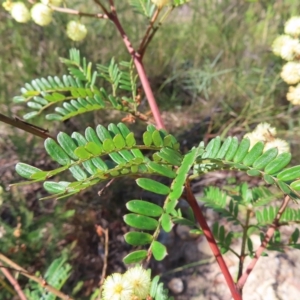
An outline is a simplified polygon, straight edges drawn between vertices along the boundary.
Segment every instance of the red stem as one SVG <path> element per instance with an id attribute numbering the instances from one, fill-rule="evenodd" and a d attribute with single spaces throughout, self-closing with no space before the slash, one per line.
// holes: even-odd
<path id="1" fill-rule="evenodd" d="M 155 121 L 158 129 L 164 129 L 165 127 L 157 104 L 144 68 L 141 56 L 136 52 L 132 45 L 121 24 L 115 11 L 113 13 L 109 13 L 108 16 L 110 20 L 114 23 L 121 36 L 126 47 L 133 60 L 142 85 L 147 99 Z"/>
<path id="2" fill-rule="evenodd" d="M 0 268 L 5 277 L 7 278 L 12 285 L 18 295 L 20 299 L 21 300 L 27 300 L 27 299 L 20 286 L 16 279 L 15 279 L 7 269 L 7 268 L 2 267 Z"/>
<path id="3" fill-rule="evenodd" d="M 258 260 L 262 254 L 265 250 L 276 229 L 278 228 L 280 218 L 287 206 L 290 199 L 289 196 L 286 196 L 272 224 L 266 233 L 264 239 L 261 244 L 260 246 L 255 253 L 254 257 L 243 274 L 238 281 L 236 286 L 240 292 L 242 290 L 244 285 L 250 274 L 254 268 Z"/>
<path id="4" fill-rule="evenodd" d="M 213 235 L 197 202 L 191 190 L 189 180 L 186 183 L 186 192 L 187 200 L 191 207 L 194 213 L 197 220 L 201 227 L 209 245 L 216 259 L 225 278 L 227 284 L 231 292 L 232 296 L 234 300 L 242 300 L 242 298 L 238 291 L 226 264 L 220 251 L 215 240 Z"/>

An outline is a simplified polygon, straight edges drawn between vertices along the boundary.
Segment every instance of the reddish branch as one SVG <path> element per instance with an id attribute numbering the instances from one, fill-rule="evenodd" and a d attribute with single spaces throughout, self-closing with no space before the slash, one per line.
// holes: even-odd
<path id="1" fill-rule="evenodd" d="M 210 229 L 200 208 L 199 207 L 194 195 L 191 190 L 189 181 L 186 181 L 186 196 L 187 200 L 193 211 L 197 220 L 201 227 L 211 249 L 216 259 L 225 278 L 227 284 L 231 292 L 232 296 L 234 300 L 241 300 L 242 298 L 236 287 L 231 275 L 220 251 L 217 245 L 217 243 Z"/>
<path id="2" fill-rule="evenodd" d="M 131 43 L 120 22 L 113 4 L 113 1 L 110 1 L 111 7 L 111 12 L 106 13 L 108 17 L 115 25 L 122 38 L 123 41 L 128 51 L 132 58 L 134 63 L 146 96 L 151 110 L 158 129 L 162 129 L 165 128 L 162 118 L 153 93 L 143 65 L 142 59 L 138 52 L 134 49 Z M 99 4 L 99 0 L 95 2 Z"/>
<path id="3" fill-rule="evenodd" d="M 275 218 L 270 227 L 267 231 L 263 240 L 260 246 L 255 253 L 254 257 L 243 274 L 238 281 L 236 286 L 239 291 L 242 291 L 243 288 L 247 279 L 254 268 L 258 260 L 262 254 L 265 250 L 270 240 L 273 236 L 275 231 L 279 226 L 279 221 L 283 213 L 287 206 L 290 199 L 290 197 L 286 196 L 283 201 L 281 206 Z"/>
<path id="4" fill-rule="evenodd" d="M 11 284 L 15 290 L 21 300 L 27 300 L 27 299 L 20 286 L 16 279 L 15 279 L 7 269 L 8 268 L 1 267 L 1 270 L 4 275 Z"/>

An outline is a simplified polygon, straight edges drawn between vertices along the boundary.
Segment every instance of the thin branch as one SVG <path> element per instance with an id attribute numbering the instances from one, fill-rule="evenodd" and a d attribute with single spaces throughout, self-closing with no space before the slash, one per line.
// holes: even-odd
<path id="1" fill-rule="evenodd" d="M 143 49 L 146 42 L 150 33 L 151 29 L 152 29 L 155 22 L 161 10 L 159 9 L 157 9 L 153 15 L 147 28 L 144 36 L 140 44 L 138 51 L 138 53 L 141 53 L 142 49 Z"/>
<path id="2" fill-rule="evenodd" d="M 241 252 L 239 258 L 239 262 L 238 279 L 242 276 L 243 271 L 244 261 L 246 256 L 245 251 L 247 238 L 247 234 L 249 227 L 249 223 L 251 212 L 250 208 L 249 210 L 248 208 L 246 214 L 246 219 L 245 224 L 243 227 L 243 234 L 242 239 Z"/>
<path id="3" fill-rule="evenodd" d="M 49 8 L 50 6 L 52 10 L 57 11 L 63 13 L 74 15 L 89 17 L 91 17 L 101 19 L 108 19 L 108 16 L 105 14 L 95 14 L 87 13 L 72 9 L 68 8 L 53 6 L 54 5 L 49 5 Z"/>
<path id="4" fill-rule="evenodd" d="M 231 275 L 220 251 L 217 245 L 217 243 L 210 229 L 200 208 L 199 207 L 194 195 L 192 193 L 189 181 L 187 179 L 186 184 L 186 198 L 193 211 L 196 218 L 203 231 L 203 232 L 216 259 L 225 278 L 227 284 L 231 292 L 231 294 L 234 300 L 242 300 L 241 296 L 236 287 Z"/>
<path id="5" fill-rule="evenodd" d="M 267 231 L 263 240 L 260 246 L 255 253 L 254 257 L 243 274 L 240 278 L 237 283 L 237 287 L 240 292 L 243 288 L 250 274 L 254 268 L 258 260 L 262 254 L 265 250 L 270 240 L 274 234 L 275 230 L 279 227 L 279 221 L 288 204 L 290 197 L 286 195 L 279 210 L 275 218 L 272 223 L 272 224 Z"/>
<path id="6" fill-rule="evenodd" d="M 53 287 L 49 285 L 46 281 L 41 278 L 36 277 L 36 276 L 31 274 L 24 269 L 20 266 L 2 254 L 0 252 L 0 260 L 8 265 L 14 269 L 21 274 L 30 279 L 36 282 L 42 286 L 44 288 L 51 293 L 55 295 L 61 299 L 66 300 L 72 300 L 74 299 Z"/>
<path id="7" fill-rule="evenodd" d="M 175 7 L 170 7 L 167 11 L 163 16 L 156 27 L 154 27 L 150 35 L 147 40 L 144 44 L 142 48 L 140 48 L 138 52 L 139 52 L 140 55 L 143 59 L 143 57 L 148 46 L 152 40 L 155 34 L 162 25 L 164 21 L 167 17 L 172 11 L 174 8 Z"/>
<path id="8" fill-rule="evenodd" d="M 109 0 L 111 11 L 112 14 L 116 14 L 116 7 L 115 9 L 114 1 L 113 0 Z"/>
<path id="9" fill-rule="evenodd" d="M 27 299 L 20 286 L 16 279 L 14 278 L 8 270 L 7 268 L 3 267 L 1 267 L 1 270 L 4 275 L 11 284 L 15 290 L 21 300 L 27 300 Z"/>
<path id="10" fill-rule="evenodd" d="M 30 133 L 34 135 L 44 139 L 51 138 L 55 140 L 55 138 L 48 134 L 47 131 L 49 131 L 39 127 L 38 127 L 32 124 L 31 124 L 19 119 L 13 119 L 6 116 L 0 113 L 0 121 L 13 126 L 22 130 Z"/>
<path id="11" fill-rule="evenodd" d="M 100 6 L 100 7 L 108 18 L 109 18 L 110 14 L 110 13 L 100 1 L 101 0 L 94 0 L 95 3 Z"/>

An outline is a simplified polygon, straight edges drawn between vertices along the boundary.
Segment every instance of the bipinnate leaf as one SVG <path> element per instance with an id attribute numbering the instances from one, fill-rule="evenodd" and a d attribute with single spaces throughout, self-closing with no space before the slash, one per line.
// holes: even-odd
<path id="1" fill-rule="evenodd" d="M 151 243 L 153 239 L 153 236 L 147 233 L 141 232 L 129 232 L 124 235 L 124 237 L 125 241 L 129 244 L 135 246 L 140 246 L 148 244 L 152 244 Z"/>
<path id="2" fill-rule="evenodd" d="M 17 163 L 16 167 L 15 168 L 16 172 L 21 176 L 27 179 L 31 179 L 32 178 L 31 176 L 36 173 L 38 172 L 42 172 L 43 171 L 37 168 L 24 163 Z"/>
<path id="3" fill-rule="evenodd" d="M 174 178 L 176 177 L 176 173 L 174 171 L 167 167 L 163 165 L 154 162 L 150 162 L 147 164 L 150 168 L 150 169 L 159 174 L 165 176 L 169 178 Z"/>
<path id="4" fill-rule="evenodd" d="M 244 138 L 240 143 L 238 148 L 234 156 L 233 161 L 236 163 L 240 163 L 244 158 L 248 152 L 250 145 L 250 140 L 248 138 Z"/>
<path id="5" fill-rule="evenodd" d="M 277 178 L 280 180 L 285 181 L 291 181 L 300 178 L 300 164 L 299 166 L 295 166 L 284 170 L 277 174 Z"/>
<path id="6" fill-rule="evenodd" d="M 272 161 L 266 166 L 264 170 L 267 174 L 271 175 L 275 174 L 280 171 L 290 163 L 291 159 L 291 153 L 282 153 Z"/>
<path id="7" fill-rule="evenodd" d="M 167 250 L 165 246 L 161 243 L 157 241 L 153 241 L 151 249 L 154 257 L 157 261 L 160 261 L 164 259 L 167 254 Z"/>
<path id="8" fill-rule="evenodd" d="M 167 186 L 161 183 L 151 179 L 147 178 L 140 178 L 136 180 L 137 184 L 137 185 L 146 190 L 157 194 L 165 195 L 169 194 L 170 190 L 171 189 Z"/>
<path id="9" fill-rule="evenodd" d="M 161 225 L 164 231 L 169 232 L 170 232 L 173 226 L 172 219 L 171 221 L 171 216 L 169 214 L 165 213 L 162 216 L 161 221 Z"/>
<path id="10" fill-rule="evenodd" d="M 128 202 L 127 202 L 126 206 L 129 211 L 139 214 L 144 215 L 151 217 L 160 217 L 163 213 L 163 209 L 159 206 L 155 204 L 146 201 L 140 200 L 132 200 Z"/>
<path id="11" fill-rule="evenodd" d="M 257 142 L 252 148 L 246 155 L 243 160 L 243 164 L 246 166 L 251 166 L 255 161 L 256 160 L 260 157 L 263 152 L 264 147 L 264 143 L 262 142 Z"/>
<path id="12" fill-rule="evenodd" d="M 138 263 L 144 260 L 147 256 L 147 251 L 145 250 L 140 250 L 132 252 L 123 258 L 123 262 L 126 264 Z"/>
<path id="13" fill-rule="evenodd" d="M 61 165 L 66 165 L 71 163 L 71 161 L 69 157 L 66 153 L 53 139 L 49 138 L 48 137 L 45 141 L 44 145 L 47 152 L 51 157 L 51 158 L 57 162 Z"/>
<path id="14" fill-rule="evenodd" d="M 155 230 L 159 224 L 158 221 L 152 218 L 146 216 L 135 214 L 131 213 L 133 214 L 126 214 L 124 217 L 124 222 L 128 225 L 135 228 L 143 230 Z"/>

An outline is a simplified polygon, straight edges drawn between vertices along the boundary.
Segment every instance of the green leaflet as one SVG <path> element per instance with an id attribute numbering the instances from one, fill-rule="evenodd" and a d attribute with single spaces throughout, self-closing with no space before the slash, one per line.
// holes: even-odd
<path id="1" fill-rule="evenodd" d="M 121 134 L 116 134 L 114 138 L 113 137 L 113 142 L 115 146 L 115 148 L 119 150 L 120 149 L 124 148 L 126 145 L 125 140 L 122 136 Z"/>
<path id="2" fill-rule="evenodd" d="M 291 181 L 300 178 L 300 166 L 295 166 L 284 170 L 277 175 L 277 177 L 279 180 L 286 181 Z"/>
<path id="3" fill-rule="evenodd" d="M 246 166 L 251 166 L 255 161 L 256 160 L 260 157 L 263 152 L 264 147 L 264 143 L 262 142 L 257 142 L 252 148 L 246 155 L 243 160 L 243 164 Z"/>
<path id="4" fill-rule="evenodd" d="M 126 264 L 129 264 L 138 263 L 145 259 L 146 259 L 147 255 L 148 254 L 146 250 L 138 250 L 129 254 L 123 258 L 123 262 Z"/>
<path id="5" fill-rule="evenodd" d="M 289 164 L 291 160 L 291 153 L 283 153 L 277 156 L 275 160 L 272 161 L 265 167 L 264 172 L 270 175 L 277 173 Z"/>
<path id="6" fill-rule="evenodd" d="M 171 221 L 171 216 L 168 214 L 164 213 L 161 218 L 161 225 L 164 231 L 166 232 L 170 232 L 173 226 L 172 219 Z"/>
<path id="7" fill-rule="evenodd" d="M 46 191 L 47 191 L 52 194 L 62 193 L 66 191 L 67 188 L 70 183 L 68 182 L 55 182 L 46 181 L 43 185 Z"/>
<path id="8" fill-rule="evenodd" d="M 139 246 L 148 244 L 152 244 L 151 243 L 153 239 L 153 236 L 147 233 L 139 232 L 129 232 L 124 235 L 124 237 L 125 241 L 129 244 L 135 246 Z"/>
<path id="9" fill-rule="evenodd" d="M 239 143 L 237 137 L 233 137 L 231 143 L 227 152 L 225 156 L 225 160 L 227 161 L 231 161 L 234 157 L 239 146 Z"/>
<path id="10" fill-rule="evenodd" d="M 171 189 L 167 186 L 161 183 L 148 178 L 140 178 L 136 180 L 136 181 L 138 185 L 139 186 L 144 189 L 157 194 L 165 195 L 169 194 L 170 190 Z"/>
<path id="11" fill-rule="evenodd" d="M 146 201 L 140 200 L 132 200 L 128 202 L 127 202 L 126 206 L 128 210 L 129 210 L 132 212 L 151 217 L 160 217 L 163 213 L 163 209 L 159 206 L 155 204 Z"/>
<path id="12" fill-rule="evenodd" d="M 105 139 L 103 142 L 103 150 L 106 152 L 111 152 L 115 150 L 115 146 L 112 139 Z"/>
<path id="13" fill-rule="evenodd" d="M 24 163 L 17 163 L 16 167 L 15 168 L 16 172 L 21 176 L 27 179 L 31 179 L 32 178 L 31 176 L 36 173 L 38 172 L 42 172 L 43 171 L 37 168 Z"/>
<path id="14" fill-rule="evenodd" d="M 103 147 L 93 142 L 89 142 L 85 145 L 85 149 L 93 155 L 100 155 L 102 153 Z"/>
<path id="15" fill-rule="evenodd" d="M 89 127 L 87 128 L 86 128 L 85 132 L 85 136 L 87 140 L 87 141 L 92 142 L 99 146 L 100 148 L 102 145 L 94 129 L 90 127 Z"/>
<path id="16" fill-rule="evenodd" d="M 60 145 L 63 149 L 72 159 L 77 160 L 78 160 L 78 158 L 74 153 L 74 152 L 77 147 L 77 146 L 74 141 L 70 136 L 63 132 L 60 132 L 57 136 L 57 140 Z"/>
<path id="17" fill-rule="evenodd" d="M 152 218 L 146 216 L 134 214 L 135 213 L 129 213 L 131 214 L 126 214 L 123 218 L 125 223 L 130 226 L 138 229 L 145 230 L 155 230 L 158 226 L 159 225 L 158 221 Z"/>
<path id="18" fill-rule="evenodd" d="M 158 261 L 160 261 L 164 259 L 167 254 L 167 251 L 165 246 L 159 242 L 158 241 L 154 241 L 151 248 L 154 258 Z"/>
<path id="19" fill-rule="evenodd" d="M 210 158 L 215 158 L 217 155 L 220 149 L 221 144 L 221 140 L 219 136 L 210 141 L 207 146 L 206 145 L 205 151 L 202 156 L 203 159 Z"/>
<path id="20" fill-rule="evenodd" d="M 253 164 L 253 168 L 261 170 L 265 168 L 268 164 L 276 158 L 278 154 L 278 149 L 276 148 L 273 148 L 269 149 L 258 158 Z"/>
<path id="21" fill-rule="evenodd" d="M 247 170 L 247 174 L 250 176 L 258 176 L 262 173 L 260 171 L 255 169 L 250 169 L 252 170 Z"/>
<path id="22" fill-rule="evenodd" d="M 148 131 L 147 131 L 143 133 L 143 143 L 147 146 L 151 146 L 152 142 L 153 142 L 152 138 L 152 134 Z"/>
<path id="23" fill-rule="evenodd" d="M 165 176 L 169 178 L 173 178 L 177 175 L 176 174 L 174 171 L 167 167 L 163 165 L 152 162 L 149 162 L 147 165 L 150 169 L 159 174 Z"/>
<path id="24" fill-rule="evenodd" d="M 300 191 L 300 180 L 298 180 L 293 182 L 290 184 L 290 186 L 291 188 L 296 191 Z"/>
<path id="25" fill-rule="evenodd" d="M 91 153 L 86 150 L 84 146 L 79 146 L 81 147 L 77 147 L 74 152 L 75 155 L 80 159 L 87 159 L 91 157 Z"/>
<path id="26" fill-rule="evenodd" d="M 234 156 L 233 160 L 235 163 L 239 163 L 243 160 L 247 153 L 249 149 L 250 145 L 250 140 L 248 138 L 244 138 L 241 142 L 237 150 L 235 155 Z"/>
<path id="27" fill-rule="evenodd" d="M 163 145 L 163 139 L 162 139 L 160 131 L 156 130 L 152 133 L 152 136 L 153 144 L 158 147 L 164 146 Z"/>
<path id="28" fill-rule="evenodd" d="M 215 158 L 219 159 L 223 159 L 225 156 L 232 142 L 232 136 L 231 138 L 230 136 L 226 138 Z"/>
<path id="29" fill-rule="evenodd" d="M 126 143 L 128 147 L 132 147 L 136 145 L 136 141 L 134 137 L 134 134 L 131 132 L 126 136 L 125 141 L 126 139 Z"/>
<path id="30" fill-rule="evenodd" d="M 64 151 L 53 139 L 47 138 L 45 141 L 44 145 L 47 152 L 51 157 L 51 158 L 57 162 L 62 165 L 66 165 L 71 163 L 71 161 L 69 157 Z"/>

